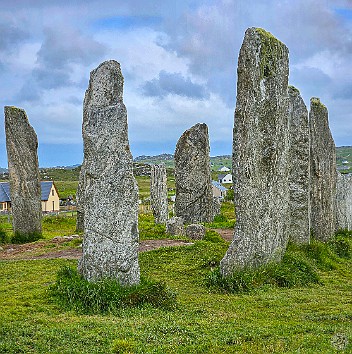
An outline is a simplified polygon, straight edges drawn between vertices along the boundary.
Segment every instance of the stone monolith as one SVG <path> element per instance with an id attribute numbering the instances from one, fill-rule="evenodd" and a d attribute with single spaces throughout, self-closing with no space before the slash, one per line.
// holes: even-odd
<path id="1" fill-rule="evenodd" d="M 132 170 L 132 157 L 129 146 L 128 136 L 127 113 L 123 100 L 123 78 L 119 63 L 113 60 L 103 63 L 90 73 L 89 86 L 84 97 L 83 124 L 82 128 L 84 145 L 84 176 L 83 189 L 84 227 L 83 254 L 79 262 L 79 271 L 88 281 L 96 281 L 102 278 L 114 278 L 124 285 L 139 283 L 140 275 L 138 260 L 138 189 Z"/>
<path id="2" fill-rule="evenodd" d="M 168 211 L 167 188 L 167 180 L 166 169 L 164 164 L 158 165 L 151 165 L 151 183 L 150 188 L 151 206 L 154 217 L 155 223 L 160 224 L 165 224 L 168 218 Z"/>
<path id="3" fill-rule="evenodd" d="M 290 215 L 287 232 L 292 241 L 298 243 L 310 243 L 310 143 L 309 134 L 308 111 L 298 89 L 290 85 L 288 89 L 289 101 L 289 116 L 290 138 L 290 145 L 288 165 L 289 165 L 289 186 L 290 192 L 289 211 Z"/>
<path id="4" fill-rule="evenodd" d="M 176 190 L 175 211 L 176 215 L 183 218 L 186 223 L 211 222 L 214 217 L 213 197 L 211 180 L 210 159 L 209 153 L 210 153 L 208 130 L 207 125 L 198 123 L 183 133 L 177 143 L 175 153 L 175 178 Z"/>
<path id="5" fill-rule="evenodd" d="M 5 108 L 5 122 L 6 140 L 10 185 L 12 216 L 13 214 L 13 230 L 15 234 L 20 234 L 26 236 L 35 235 L 40 236 L 42 231 L 41 221 L 42 219 L 41 194 L 39 169 L 37 151 L 38 146 L 37 135 L 29 122 L 25 111 L 19 108 L 7 106 Z"/>
<path id="6" fill-rule="evenodd" d="M 326 241 L 333 237 L 336 225 L 335 218 L 336 188 L 336 151 L 335 144 L 330 131 L 328 119 L 328 111 L 325 105 L 321 103 L 319 98 L 312 98 L 310 102 L 311 106 L 309 116 L 310 135 L 311 145 L 311 229 L 314 237 L 319 240 Z"/>
<path id="7" fill-rule="evenodd" d="M 352 175 L 342 174 L 338 171 L 337 173 L 336 199 L 336 229 L 345 229 L 352 230 Z"/>
<path id="8" fill-rule="evenodd" d="M 276 261 L 280 260 L 288 241 L 288 236 L 286 232 L 288 213 L 289 191 L 288 176 L 289 136 L 288 113 L 288 50 L 286 46 L 269 33 L 261 29 L 255 28 L 249 28 L 246 32 L 239 56 L 238 65 L 237 97 L 234 127 L 233 150 L 234 196 L 236 215 L 236 222 L 234 238 L 227 252 L 220 265 L 222 275 L 227 276 L 237 269 L 257 267 L 270 261 Z"/>

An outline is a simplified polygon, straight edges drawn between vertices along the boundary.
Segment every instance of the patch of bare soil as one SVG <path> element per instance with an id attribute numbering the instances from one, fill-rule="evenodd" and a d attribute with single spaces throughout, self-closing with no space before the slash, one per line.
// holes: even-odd
<path id="1" fill-rule="evenodd" d="M 73 236 L 57 237 L 51 240 L 40 241 L 32 243 L 18 245 L 14 244 L 3 245 L 0 249 L 0 260 L 23 260 L 46 259 L 62 258 L 69 259 L 79 259 L 82 254 L 82 250 L 81 245 L 74 247 L 67 245 L 67 243 L 75 239 L 81 239 L 81 237 L 77 235 L 71 235 Z M 139 245 L 139 251 L 142 252 L 148 251 L 163 247 L 180 246 L 192 245 L 192 243 L 181 240 L 161 239 L 159 240 L 149 240 L 141 241 Z"/>
<path id="2" fill-rule="evenodd" d="M 51 259 L 57 258 L 74 259 L 79 259 L 82 254 L 82 250 L 81 245 L 76 246 L 68 244 L 72 241 L 77 239 L 77 245 L 82 238 L 79 234 L 70 236 L 56 237 L 50 240 L 39 241 L 32 243 L 18 245 L 12 244 L 3 245 L 0 249 L 0 260 L 20 260 Z M 141 241 L 139 245 L 139 251 L 142 252 L 149 251 L 163 247 L 182 246 L 192 245 L 193 243 L 181 240 L 163 239 L 149 240 Z M 227 241 L 231 241 L 233 238 L 233 229 L 214 229 Z"/>

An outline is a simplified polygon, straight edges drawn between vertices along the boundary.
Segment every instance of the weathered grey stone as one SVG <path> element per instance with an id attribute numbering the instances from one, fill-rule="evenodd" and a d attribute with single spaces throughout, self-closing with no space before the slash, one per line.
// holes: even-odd
<path id="1" fill-rule="evenodd" d="M 340 172 L 337 172 L 336 198 L 336 229 L 345 229 L 352 230 L 352 175 L 341 174 Z"/>
<path id="2" fill-rule="evenodd" d="M 184 229 L 184 222 L 183 218 L 179 217 L 173 217 L 166 221 L 166 233 L 169 235 L 183 235 L 185 234 Z"/>
<path id="3" fill-rule="evenodd" d="M 83 117 L 84 164 L 83 187 L 84 228 L 83 255 L 79 262 L 79 271 L 88 281 L 95 281 L 105 277 L 117 278 L 121 284 L 135 284 L 139 282 L 140 272 L 138 261 L 138 188 L 132 170 L 132 157 L 129 146 L 128 137 L 127 113 L 123 100 L 123 78 L 119 63 L 112 60 L 103 63 L 90 73 L 89 86 L 85 95 Z"/>
<path id="4" fill-rule="evenodd" d="M 14 233 L 23 235 L 36 234 L 40 235 L 42 230 L 41 222 L 42 218 L 41 197 L 40 179 L 37 152 L 38 145 L 37 136 L 33 128 L 29 123 L 27 116 L 24 110 L 20 108 L 5 106 L 5 120 L 6 142 L 8 162 L 11 196 L 11 203 L 13 218 L 13 225 Z"/>
<path id="5" fill-rule="evenodd" d="M 153 212 L 155 223 L 160 224 L 165 224 L 168 218 L 168 211 L 167 188 L 167 180 L 166 169 L 164 164 L 158 165 L 151 165 L 151 183 L 150 187 L 151 207 Z"/>
<path id="6" fill-rule="evenodd" d="M 198 124 L 183 133 L 177 143 L 175 154 L 175 176 L 176 192 L 175 209 L 176 215 L 183 218 L 186 223 L 209 222 L 213 220 L 214 215 L 210 165 L 208 128 L 206 124 Z"/>
<path id="7" fill-rule="evenodd" d="M 286 248 L 288 237 L 286 231 L 289 197 L 288 174 L 289 139 L 288 112 L 288 50 L 286 46 L 270 34 L 262 29 L 250 28 L 246 32 L 239 56 L 238 66 L 237 98 L 235 114 L 233 152 L 234 196 L 236 214 L 236 222 L 234 238 L 225 256 L 221 262 L 221 273 L 225 276 L 231 274 L 234 270 L 249 267 L 257 267 L 270 261 L 280 260 L 282 255 Z"/>
<path id="8" fill-rule="evenodd" d="M 221 210 L 221 200 L 217 197 L 213 197 L 213 215 L 215 216 L 220 214 Z"/>
<path id="9" fill-rule="evenodd" d="M 196 240 L 200 240 L 204 238 L 206 229 L 205 228 L 203 225 L 199 224 L 191 224 L 186 227 L 186 236 L 192 239 Z"/>
<path id="10" fill-rule="evenodd" d="M 289 101 L 289 115 L 290 137 L 289 166 L 289 184 L 290 194 L 289 209 L 290 215 L 288 228 L 287 232 L 291 240 L 298 243 L 309 243 L 310 239 L 310 143 L 309 134 L 308 111 L 298 90 L 292 86 L 288 87 Z"/>
<path id="11" fill-rule="evenodd" d="M 83 201 L 84 193 L 84 178 L 85 180 L 84 163 L 83 165 L 82 163 L 80 172 L 79 181 L 76 193 L 77 212 L 76 223 L 76 231 L 79 232 L 83 232 L 84 230 L 84 199 Z"/>
<path id="12" fill-rule="evenodd" d="M 311 145 L 311 229 L 315 238 L 323 241 L 327 241 L 334 235 L 336 224 L 335 220 L 336 186 L 336 155 L 335 144 L 330 131 L 328 119 L 328 109 L 320 102 L 319 98 L 312 98 L 310 102 L 311 104 L 309 116 L 310 135 Z"/>

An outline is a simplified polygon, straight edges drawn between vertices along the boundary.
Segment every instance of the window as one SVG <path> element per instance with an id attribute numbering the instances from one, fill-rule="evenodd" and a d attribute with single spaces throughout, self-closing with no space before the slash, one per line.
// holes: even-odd
<path id="1" fill-rule="evenodd" d="M 54 196 L 54 189 L 52 189 L 52 196 Z"/>

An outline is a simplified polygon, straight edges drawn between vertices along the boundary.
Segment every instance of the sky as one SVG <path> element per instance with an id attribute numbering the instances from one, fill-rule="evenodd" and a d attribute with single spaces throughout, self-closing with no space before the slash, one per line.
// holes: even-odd
<path id="1" fill-rule="evenodd" d="M 83 98 L 88 85 L 90 71 L 106 60 L 113 59 L 119 61 L 125 79 L 124 100 L 128 112 L 129 140 L 133 156 L 173 153 L 178 139 L 184 131 L 199 122 L 208 124 L 212 156 L 231 154 L 234 109 L 236 103 L 237 61 L 245 30 L 250 27 L 265 28 L 289 47 L 290 70 L 289 83 L 299 89 L 308 108 L 310 97 L 319 97 L 328 108 L 331 131 L 337 146 L 352 145 L 352 0 L 202 0 L 152 0 L 0 0 L 0 106 L 13 105 L 24 109 L 38 136 L 39 146 L 38 151 L 40 167 L 81 164 L 83 157 L 83 145 L 81 131 Z M 0 167 L 7 167 L 3 112 L 0 121 Z"/>

